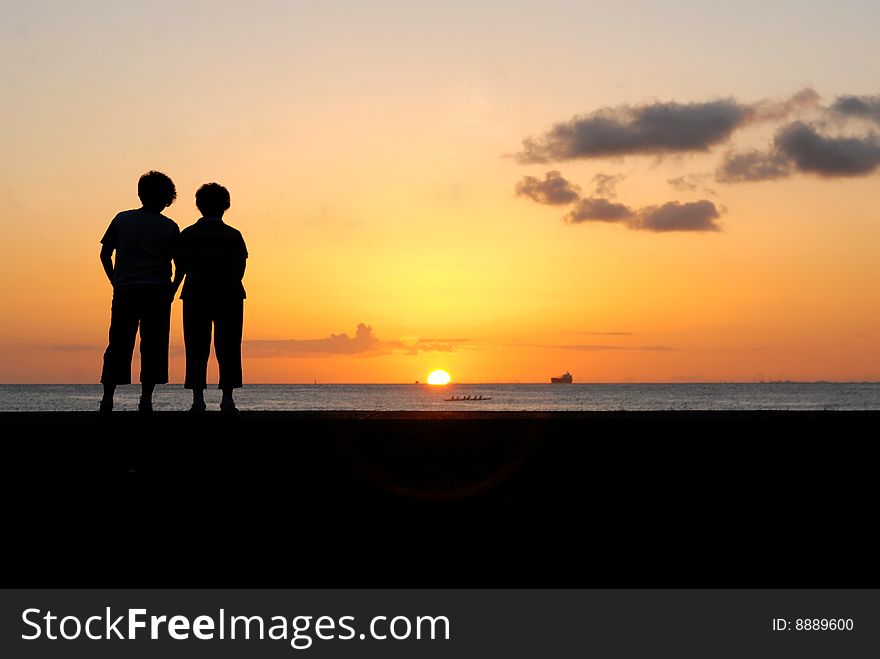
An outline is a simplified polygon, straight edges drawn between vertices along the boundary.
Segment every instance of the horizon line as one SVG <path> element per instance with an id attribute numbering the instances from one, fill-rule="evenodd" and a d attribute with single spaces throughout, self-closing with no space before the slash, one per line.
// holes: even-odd
<path id="1" fill-rule="evenodd" d="M 733 380 L 618 381 L 576 381 L 568 384 L 577 385 L 656 385 L 699 384 L 880 384 L 880 376 L 876 379 L 843 380 L 831 379 L 799 380 L 793 379 Z M 555 384 L 546 380 L 538 381 L 453 381 L 444 385 L 432 385 L 420 380 L 412 382 L 272 382 L 246 383 L 242 388 L 254 386 L 426 386 L 438 388 L 457 385 L 548 385 Z M 1 382 L 0 386 L 102 386 L 99 382 L 55 382 L 31 383 Z M 184 383 L 162 383 L 155 386 L 183 387 Z M 122 387 L 127 386 L 139 387 L 141 383 L 132 383 L 118 386 Z M 217 383 L 208 384 L 207 389 L 217 389 Z"/>

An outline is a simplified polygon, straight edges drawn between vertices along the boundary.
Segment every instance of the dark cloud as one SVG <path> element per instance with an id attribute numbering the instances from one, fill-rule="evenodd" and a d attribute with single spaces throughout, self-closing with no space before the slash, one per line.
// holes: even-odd
<path id="1" fill-rule="evenodd" d="M 332 354 L 343 354 L 348 355 L 381 351 L 382 343 L 374 334 L 371 326 L 362 323 L 357 326 L 355 336 L 351 337 L 346 333 L 332 334 L 328 337 L 319 339 L 258 340 L 251 340 L 244 342 L 249 352 L 256 356 L 286 356 Z"/>
<path id="2" fill-rule="evenodd" d="M 319 339 L 257 340 L 251 340 L 244 342 L 249 357 L 296 357 L 342 355 L 379 355 L 400 352 L 413 355 L 423 352 L 453 352 L 467 339 L 429 339 L 410 341 L 382 341 L 375 335 L 371 326 L 362 323 L 357 326 L 355 335 L 351 337 L 346 333 L 332 334 L 328 337 Z"/>
<path id="3" fill-rule="evenodd" d="M 516 186 L 515 192 L 516 196 L 529 198 L 536 202 L 551 205 L 565 205 L 577 201 L 580 195 L 579 188 L 568 181 L 557 171 L 548 171 L 543 181 L 533 176 L 525 176 Z"/>
<path id="4" fill-rule="evenodd" d="M 649 206 L 636 210 L 625 204 L 609 199 L 607 194 L 614 194 L 617 183 L 624 175 L 597 174 L 592 181 L 597 191 L 604 191 L 606 195 L 592 196 L 583 198 L 579 196 L 579 188 L 568 181 L 557 171 L 549 171 L 543 181 L 531 176 L 525 176 L 516 187 L 516 195 L 530 198 L 540 203 L 559 205 L 576 202 L 573 208 L 562 218 L 566 223 L 575 224 L 590 222 L 623 223 L 630 229 L 657 232 L 686 231 L 721 231 L 716 221 L 721 215 L 713 202 L 706 200 L 683 203 L 676 201 L 657 206 Z"/>
<path id="5" fill-rule="evenodd" d="M 720 231 L 721 227 L 715 221 L 720 218 L 720 212 L 713 202 L 706 200 L 682 203 L 676 201 L 657 206 L 648 206 L 635 211 L 626 205 L 601 198 L 588 198 L 581 200 L 563 219 L 568 223 L 575 224 L 593 221 L 624 223 L 629 229 L 657 232 L 688 231 Z"/>
<path id="6" fill-rule="evenodd" d="M 579 200 L 577 204 L 564 218 L 566 222 L 575 224 L 590 221 L 615 222 L 623 222 L 632 218 L 634 213 L 629 207 L 621 203 L 614 202 L 607 199 L 590 197 Z"/>
<path id="7" fill-rule="evenodd" d="M 880 171 L 880 134 L 861 122 L 858 133 L 843 134 L 848 119 L 862 119 L 880 124 L 880 95 L 839 96 L 829 108 L 820 104 L 820 96 L 810 87 L 782 100 L 767 99 L 747 105 L 732 98 L 690 103 L 664 102 L 606 107 L 553 126 L 546 134 L 524 140 L 522 150 L 515 156 L 522 164 L 634 155 L 662 155 L 704 152 L 728 141 L 738 129 L 763 121 L 781 124 L 767 149 L 728 150 L 714 174 L 716 181 L 726 183 L 783 179 L 799 173 L 826 178 L 865 176 Z M 616 200 L 616 187 L 624 175 L 596 174 L 592 180 L 592 194 L 580 198 L 579 189 L 555 171 L 548 173 L 543 181 L 527 176 L 517 187 L 517 194 L 555 205 L 574 204 L 563 220 L 571 224 L 590 222 L 620 223 L 634 230 L 658 232 L 687 231 L 713 232 L 722 230 L 718 221 L 723 211 L 706 198 L 683 203 L 676 201 L 636 209 Z M 669 177 L 667 181 L 676 191 L 716 196 L 704 183 L 711 173 Z"/>
<path id="8" fill-rule="evenodd" d="M 831 106 L 831 111 L 845 117 L 862 118 L 871 120 L 880 124 L 880 95 L 844 96 L 839 96 Z"/>
<path id="9" fill-rule="evenodd" d="M 880 166 L 880 139 L 877 134 L 872 132 L 857 136 L 834 136 L 823 134 L 813 125 L 798 121 L 785 126 L 777 132 L 771 148 L 766 151 L 753 150 L 740 153 L 727 153 L 716 173 L 716 180 L 727 183 L 734 182 L 769 180 L 783 178 L 797 172 L 828 178 L 862 176 L 874 173 Z"/>
<path id="10" fill-rule="evenodd" d="M 611 175 L 599 173 L 594 176 L 592 180 L 594 196 L 601 197 L 612 198 L 616 197 L 616 186 L 627 177 L 623 174 Z"/>
<path id="11" fill-rule="evenodd" d="M 651 155 L 703 151 L 728 139 L 735 129 L 744 123 L 749 115 L 747 109 L 731 98 L 709 102 L 684 104 L 673 102 L 603 108 L 585 116 L 577 116 L 567 122 L 557 124 L 543 136 L 524 140 L 522 149 L 516 156 L 521 163 L 540 163 L 585 158 L 617 157 L 640 154 Z"/>
<path id="12" fill-rule="evenodd" d="M 775 145 L 779 152 L 787 156 L 799 171 L 825 177 L 858 176 L 873 173 L 880 165 L 880 140 L 876 134 L 872 133 L 856 137 L 833 137 L 822 135 L 813 127 L 802 122 L 795 122 L 781 130 L 775 137 Z"/>
<path id="13" fill-rule="evenodd" d="M 761 151 L 752 149 L 744 152 L 727 152 L 716 172 L 716 181 L 724 183 L 770 180 L 788 177 L 793 169 L 790 162 L 784 154 L 773 151 Z"/>
<path id="14" fill-rule="evenodd" d="M 720 231 L 721 227 L 715 221 L 720 218 L 720 213 L 713 202 L 706 200 L 702 200 L 694 202 L 680 203 L 676 201 L 657 206 L 647 207 L 640 210 L 633 228 L 656 232 L 687 231 Z"/>
<path id="15" fill-rule="evenodd" d="M 717 145 L 727 142 L 737 129 L 756 122 L 779 121 L 802 109 L 817 105 L 819 97 L 813 89 L 804 89 L 783 101 L 765 100 L 752 104 L 742 104 L 732 98 L 693 103 L 659 102 L 632 106 L 628 105 L 602 108 L 586 115 L 578 115 L 567 121 L 556 124 L 542 136 L 526 138 L 516 158 L 520 163 L 543 163 L 583 158 L 622 157 L 632 155 L 659 155 L 704 152 Z"/>

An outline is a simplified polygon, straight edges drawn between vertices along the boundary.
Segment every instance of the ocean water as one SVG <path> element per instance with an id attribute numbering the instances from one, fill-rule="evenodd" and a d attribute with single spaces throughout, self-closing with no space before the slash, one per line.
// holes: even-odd
<path id="1" fill-rule="evenodd" d="M 880 383 L 708 383 L 704 384 L 453 384 L 442 387 L 419 385 L 249 385 L 236 392 L 237 405 L 243 410 L 286 411 L 291 410 L 422 410 L 549 411 L 653 410 L 880 410 Z M 95 411 L 101 397 L 101 385 L 0 385 L 0 411 Z M 191 401 L 190 394 L 180 385 L 157 386 L 154 396 L 154 410 L 187 410 Z M 117 389 L 115 410 L 135 410 L 139 395 L 139 386 L 125 386 Z M 205 394 L 210 410 L 219 407 L 220 392 L 210 388 Z M 455 396 L 482 396 L 484 400 L 446 401 Z"/>

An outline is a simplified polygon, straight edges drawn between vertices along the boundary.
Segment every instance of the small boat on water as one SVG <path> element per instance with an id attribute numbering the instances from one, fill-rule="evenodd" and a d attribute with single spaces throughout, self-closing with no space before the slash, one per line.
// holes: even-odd
<path id="1" fill-rule="evenodd" d="M 454 402 L 477 401 L 483 401 L 492 400 L 492 397 L 487 397 L 482 395 L 474 396 L 466 395 L 468 396 L 453 396 L 444 400 L 447 402 Z"/>
<path id="2" fill-rule="evenodd" d="M 551 384 L 572 384 L 573 380 L 572 375 L 568 372 L 567 372 L 561 376 L 557 377 L 551 377 Z"/>

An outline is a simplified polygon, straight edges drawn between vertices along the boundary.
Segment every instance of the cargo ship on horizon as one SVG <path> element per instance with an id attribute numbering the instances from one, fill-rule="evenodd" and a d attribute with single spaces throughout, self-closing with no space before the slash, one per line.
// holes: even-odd
<path id="1" fill-rule="evenodd" d="M 573 380 L 572 375 L 568 372 L 567 372 L 561 376 L 557 377 L 551 377 L 550 384 L 572 384 Z"/>

